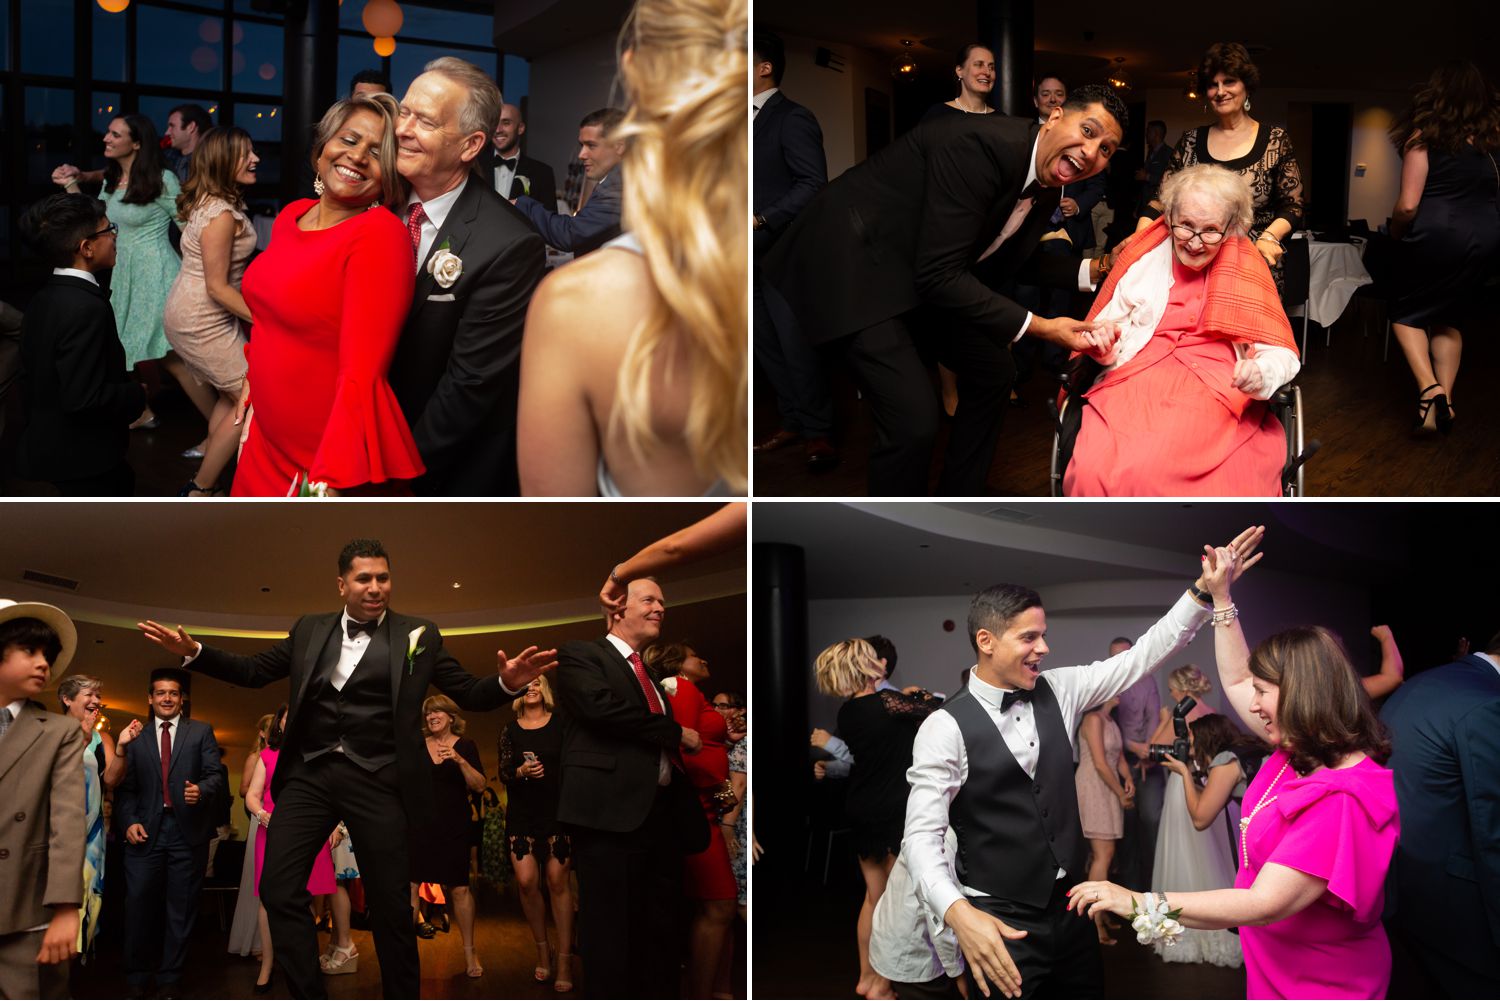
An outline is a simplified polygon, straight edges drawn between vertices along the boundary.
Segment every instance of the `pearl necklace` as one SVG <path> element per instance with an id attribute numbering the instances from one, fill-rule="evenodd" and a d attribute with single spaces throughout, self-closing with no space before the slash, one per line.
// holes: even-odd
<path id="1" fill-rule="evenodd" d="M 1254 817 L 1265 806 L 1276 801 L 1277 796 L 1268 795 L 1275 787 L 1291 762 L 1289 756 L 1249 815 L 1240 819 L 1242 867 L 1248 869 L 1248 853 L 1246 843 L 1246 835 L 1250 824 Z"/>

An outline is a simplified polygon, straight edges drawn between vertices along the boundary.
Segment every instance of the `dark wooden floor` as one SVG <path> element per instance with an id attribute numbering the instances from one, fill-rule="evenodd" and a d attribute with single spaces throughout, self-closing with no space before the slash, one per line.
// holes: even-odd
<path id="1" fill-rule="evenodd" d="M 1496 496 L 1500 490 L 1500 328 L 1477 329 L 1467 335 L 1454 403 L 1458 417 L 1451 436 L 1414 435 L 1411 430 L 1418 388 L 1393 338 L 1388 360 L 1382 360 L 1383 314 L 1379 306 L 1356 299 L 1332 330 L 1332 345 L 1325 348 L 1322 329 L 1312 325 L 1308 355 L 1297 381 L 1302 387 L 1309 440 L 1317 439 L 1323 446 L 1306 468 L 1306 496 Z M 805 472 L 800 449 L 792 447 L 754 457 L 754 496 L 855 496 L 865 494 L 867 452 L 873 426 L 845 365 L 830 363 L 843 463 L 830 472 L 815 476 Z M 1009 409 L 987 483 L 992 494 L 1002 496 L 1047 496 L 1052 424 L 1045 403 L 1056 387 L 1042 372 L 1019 389 L 1027 405 Z M 762 440 L 776 429 L 776 408 L 764 379 L 757 379 L 754 440 Z M 938 461 L 935 456 L 931 483 L 935 486 Z M 936 451 L 940 456 L 946 431 Z"/>
<path id="2" fill-rule="evenodd" d="M 581 963 L 574 961 L 574 994 L 557 995 L 551 982 L 537 983 L 533 977 L 536 949 L 514 892 L 503 896 L 480 892 L 476 936 L 484 977 L 467 979 L 461 937 L 455 922 L 450 932 L 419 943 L 421 967 L 421 997 L 456 999 L 606 997 L 612 994 L 606 986 L 590 995 Z M 260 969 L 258 961 L 226 952 L 227 934 L 220 929 L 217 913 L 212 904 L 201 906 L 179 998 L 250 998 Z M 127 996 L 118 933 L 111 939 L 108 925 L 101 932 L 98 957 L 86 966 L 74 965 L 71 994 L 78 998 L 118 998 Z M 379 969 L 371 934 L 356 929 L 352 934 L 361 956 L 357 973 L 323 978 L 330 998 L 381 998 Z M 747 972 L 743 948 L 738 949 L 733 978 L 735 997 L 746 998 Z M 278 977 L 271 997 L 288 998 L 284 982 Z M 743 947 L 745 930 L 738 922 L 734 933 Z M 232 914 L 233 894 L 227 906 Z"/>

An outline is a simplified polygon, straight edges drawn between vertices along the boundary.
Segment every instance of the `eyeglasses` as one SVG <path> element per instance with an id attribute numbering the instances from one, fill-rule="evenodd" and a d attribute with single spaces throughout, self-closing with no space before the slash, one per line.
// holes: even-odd
<path id="1" fill-rule="evenodd" d="M 90 235 L 89 239 L 96 239 L 106 234 L 109 234 L 117 236 L 119 229 L 118 225 L 114 223 L 110 223 L 109 225 L 97 232 Z"/>
<path id="2" fill-rule="evenodd" d="M 744 707 L 738 703 L 733 701 L 725 701 L 723 702 L 716 702 L 712 703 L 713 707 L 718 710 L 736 710 Z"/>
<path id="3" fill-rule="evenodd" d="M 1214 230 L 1196 231 L 1185 225 L 1175 224 L 1170 227 L 1174 236 L 1185 243 L 1190 242 L 1196 236 L 1204 246 L 1213 246 L 1219 244 L 1224 238 L 1226 234 L 1221 231 Z"/>

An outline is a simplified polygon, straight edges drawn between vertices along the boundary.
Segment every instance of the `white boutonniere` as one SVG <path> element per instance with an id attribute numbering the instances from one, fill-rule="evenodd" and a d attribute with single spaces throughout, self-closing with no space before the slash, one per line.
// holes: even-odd
<path id="1" fill-rule="evenodd" d="M 418 646 L 421 636 L 425 630 L 426 626 L 420 626 L 409 631 L 407 658 L 409 676 L 413 673 L 415 658 L 424 652 L 425 648 Z"/>
<path id="2" fill-rule="evenodd" d="M 441 288 L 451 288 L 464 272 L 462 259 L 450 251 L 450 242 L 445 240 L 443 244 L 434 251 L 427 262 L 426 269 L 434 278 Z"/>
<path id="3" fill-rule="evenodd" d="M 517 182 L 522 186 L 523 194 L 529 196 L 530 194 L 530 179 L 524 175 L 516 175 L 515 180 Z"/>
<path id="4" fill-rule="evenodd" d="M 678 682 L 678 678 L 674 676 L 665 679 L 660 682 L 660 686 L 668 695 L 673 697 L 677 694 Z"/>

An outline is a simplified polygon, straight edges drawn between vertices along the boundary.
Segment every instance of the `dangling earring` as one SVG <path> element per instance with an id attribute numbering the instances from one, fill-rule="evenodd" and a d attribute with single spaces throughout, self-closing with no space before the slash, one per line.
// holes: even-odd
<path id="1" fill-rule="evenodd" d="M 1251 101 L 1248 95 L 1244 103 L 1244 110 L 1247 114 L 1251 111 Z"/>
<path id="2" fill-rule="evenodd" d="M 320 174 L 315 173 L 315 178 L 313 184 L 313 189 L 318 198 L 323 195 L 325 188 L 324 182 L 322 180 Z M 318 170 L 321 170 L 321 156 L 316 163 Z"/>

